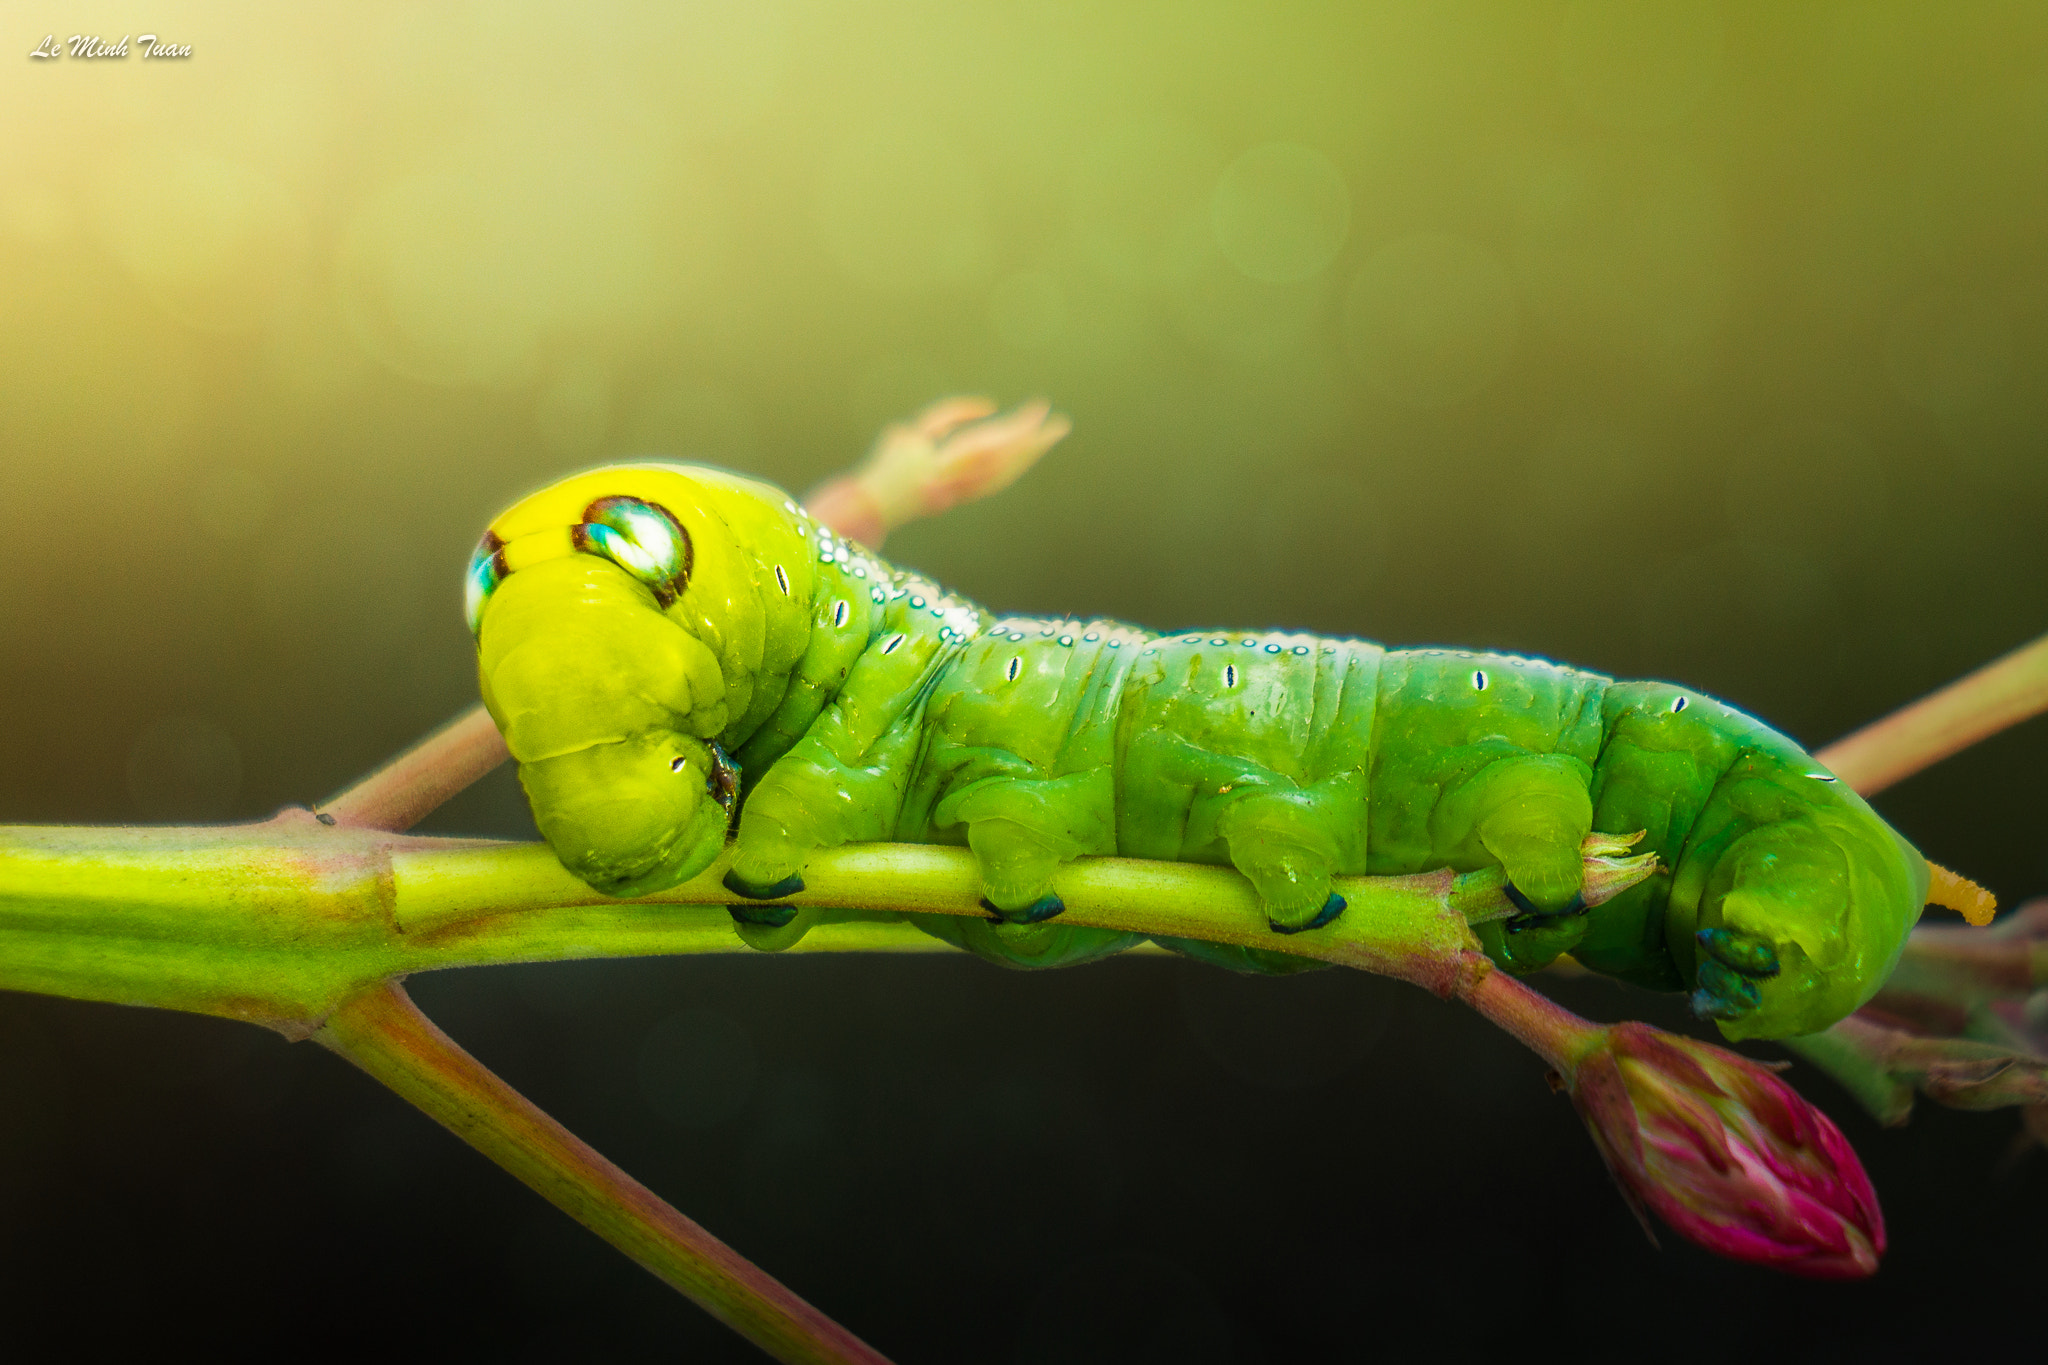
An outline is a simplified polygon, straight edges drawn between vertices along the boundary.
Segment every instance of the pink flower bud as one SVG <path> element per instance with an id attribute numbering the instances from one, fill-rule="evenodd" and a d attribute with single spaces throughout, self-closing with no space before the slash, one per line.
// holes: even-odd
<path id="1" fill-rule="evenodd" d="M 1874 1273 L 1886 1241 L 1875 1193 L 1853 1150 L 1833 1123 L 1764 1066 L 1724 1049 L 1628 1021 L 1604 1031 L 1604 1040 L 1573 1069 L 1571 1096 L 1611 1171 L 1640 1217 L 1646 1206 L 1681 1235 L 1723 1256 L 1814 1278 L 1858 1278 Z"/>

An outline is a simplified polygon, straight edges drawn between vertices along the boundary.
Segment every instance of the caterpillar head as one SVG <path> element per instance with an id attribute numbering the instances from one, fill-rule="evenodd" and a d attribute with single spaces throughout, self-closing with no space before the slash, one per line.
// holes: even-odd
<path id="1" fill-rule="evenodd" d="M 697 875 L 718 856 L 737 804 L 740 775 L 728 756 L 779 701 L 779 685 L 804 651 L 811 566 L 798 510 L 779 490 L 705 467 L 634 464 L 590 471 L 533 494 L 494 520 L 477 549 L 468 578 L 468 610 L 478 644 L 482 696 L 515 758 L 538 825 L 564 865 L 598 891 L 618 896 L 647 895 Z"/>
<path id="2" fill-rule="evenodd" d="M 1794 1036 L 1823 1030 L 1863 1005 L 1890 974 L 1927 899 L 1929 871 L 1925 860 L 1860 798 L 1814 764 L 1758 753 L 1743 757 L 1715 789 L 1675 870 L 1665 920 L 1666 943 L 1680 972 L 1693 984 L 1695 1010 L 1715 1018 L 1729 1038 Z"/>

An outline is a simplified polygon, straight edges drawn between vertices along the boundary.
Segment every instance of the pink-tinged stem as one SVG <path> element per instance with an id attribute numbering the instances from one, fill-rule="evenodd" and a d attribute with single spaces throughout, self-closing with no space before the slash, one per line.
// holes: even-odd
<path id="1" fill-rule="evenodd" d="M 2001 730 L 2048 710 L 2048 635 L 1819 751 L 1816 757 L 1854 789 L 1867 797 Z"/>
<path id="2" fill-rule="evenodd" d="M 889 1364 L 882 1356 L 627 1175 L 482 1066 L 424 1016 L 395 982 L 355 997 L 331 1016 L 313 1037 L 381 1082 L 780 1362 Z"/>
<path id="3" fill-rule="evenodd" d="M 505 761 L 509 754 L 498 727 L 480 703 L 468 709 L 317 809 L 335 825 L 398 832 L 407 830 L 446 801 Z"/>
<path id="4" fill-rule="evenodd" d="M 1459 993 L 1464 1002 L 1539 1055 L 1569 1083 L 1582 1059 L 1599 1044 L 1606 1030 L 1570 1012 L 1507 973 L 1498 969 L 1485 973 Z"/>

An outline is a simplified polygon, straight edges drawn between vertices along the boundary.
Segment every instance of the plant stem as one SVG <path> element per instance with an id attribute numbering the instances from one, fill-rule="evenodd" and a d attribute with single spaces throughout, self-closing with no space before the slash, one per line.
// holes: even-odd
<path id="1" fill-rule="evenodd" d="M 510 757 L 500 731 L 481 703 L 475 704 L 318 808 L 319 812 L 337 826 L 403 832 L 446 801 Z"/>
<path id="2" fill-rule="evenodd" d="M 1884 1058 L 1872 1047 L 1873 1035 L 1863 1022 L 1854 1015 L 1819 1033 L 1781 1040 L 1780 1045 L 1831 1077 L 1844 1088 L 1859 1105 L 1885 1126 L 1897 1126 L 1908 1120 L 1914 1103 L 1914 1088 L 1893 1075 Z"/>
<path id="3" fill-rule="evenodd" d="M 1815 757 L 1862 795 L 1869 796 L 1985 738 L 2048 709 L 2048 636 L 2044 636 L 1825 748 Z"/>
<path id="4" fill-rule="evenodd" d="M 1963 1033 L 1976 1015 L 1996 1000 L 2018 1000 L 2048 986 L 2048 901 L 2037 900 L 2024 905 L 1988 929 L 1926 924 L 1914 930 L 1894 971 L 1870 1003 L 1870 1007 L 1938 1033 Z"/>
<path id="5" fill-rule="evenodd" d="M 1089 858 L 1061 869 L 1054 886 L 1067 906 L 1062 923 L 1149 935 L 1183 937 L 1289 952 L 1398 977 L 1448 997 L 1485 966 L 1467 920 L 1508 909 L 1497 873 L 1434 873 L 1403 877 L 1339 878 L 1334 885 L 1350 904 L 1337 922 L 1281 940 L 1267 926 L 1250 883 L 1230 868 L 1115 858 Z M 667 906 L 724 906 L 733 898 L 720 881 L 732 855 L 730 849 L 694 880 L 630 904 L 606 899 L 573 877 L 543 844 L 511 844 L 392 853 L 393 918 L 406 943 L 408 970 L 467 964 L 472 952 L 511 961 L 525 939 L 560 937 L 554 926 L 566 913 L 590 916 L 581 953 L 549 953 L 562 956 L 613 955 L 612 934 L 657 919 Z M 861 910 L 986 917 L 977 866 L 967 849 L 932 845 L 866 844 L 818 851 L 804 864 L 805 889 L 782 903 Z M 730 936 L 733 932 L 722 911 L 714 917 L 680 918 Z"/>
<path id="6" fill-rule="evenodd" d="M 387 983 L 348 1001 L 313 1036 L 410 1102 L 621 1251 L 780 1361 L 813 1365 L 853 1362 L 888 1365 L 883 1357 L 623 1172 L 487 1070 L 424 1016 L 397 983 Z"/>
<path id="7" fill-rule="evenodd" d="M 1496 970 L 1485 974 L 1458 993 L 1460 999 L 1543 1058 L 1569 1086 L 1583 1058 L 1597 1046 L 1605 1030 L 1567 1010 L 1505 972 Z"/>

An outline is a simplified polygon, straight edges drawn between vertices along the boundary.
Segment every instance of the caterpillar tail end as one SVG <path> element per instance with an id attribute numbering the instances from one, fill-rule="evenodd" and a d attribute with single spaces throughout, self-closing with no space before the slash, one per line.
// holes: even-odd
<path id="1" fill-rule="evenodd" d="M 1992 893 L 1974 882 L 1937 864 L 1928 862 L 1930 877 L 1926 903 L 1956 911 L 1973 927 L 1988 927 L 1996 915 L 1997 903 Z"/>

